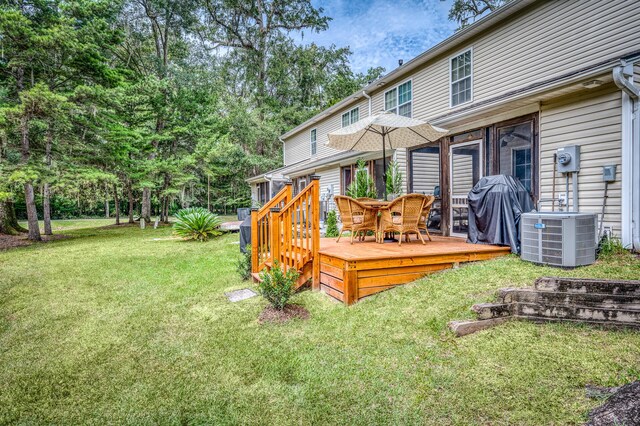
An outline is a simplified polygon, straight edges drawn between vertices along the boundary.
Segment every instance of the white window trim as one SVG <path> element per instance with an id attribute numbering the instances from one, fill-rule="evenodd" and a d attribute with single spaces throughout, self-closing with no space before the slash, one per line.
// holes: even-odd
<path id="1" fill-rule="evenodd" d="M 317 141 L 318 139 L 317 128 L 314 128 L 309 131 L 309 135 L 310 139 L 309 138 L 310 143 L 309 147 L 310 151 L 310 156 L 316 156 L 318 152 L 318 145 Z M 315 147 L 316 145 L 315 154 L 313 151 L 313 146 L 312 135 L 315 130 L 316 141 L 315 139 Z"/>
<path id="2" fill-rule="evenodd" d="M 359 106 L 358 106 L 348 110 L 341 114 L 341 127 L 347 127 L 343 125 L 343 119 L 345 115 L 349 115 L 349 125 L 353 124 L 355 124 L 351 122 L 351 112 L 355 111 L 353 110 L 358 110 L 358 119 L 359 117 Z"/>
<path id="3" fill-rule="evenodd" d="M 474 50 L 472 45 L 470 47 L 456 53 L 448 58 L 448 69 L 449 91 L 449 108 L 454 108 L 474 102 Z M 471 96 L 469 100 L 464 102 L 453 105 L 452 100 L 452 86 L 453 82 L 451 76 L 452 78 L 452 68 L 451 64 L 453 59 L 467 52 L 471 52 L 471 72 L 470 76 L 471 86 Z"/>
<path id="4" fill-rule="evenodd" d="M 414 101 L 413 90 L 414 86 L 413 84 L 412 77 L 406 80 L 399 83 L 393 87 L 389 89 L 384 92 L 382 101 L 383 103 L 384 110 L 387 111 L 386 106 L 386 94 L 391 91 L 396 90 L 396 104 L 395 108 L 398 115 L 401 104 L 399 102 L 399 92 L 398 87 L 409 82 L 411 83 L 411 101 L 403 103 L 402 106 L 407 104 L 411 104 L 411 114 L 410 118 L 412 119 L 414 110 L 413 107 L 413 99 Z"/>

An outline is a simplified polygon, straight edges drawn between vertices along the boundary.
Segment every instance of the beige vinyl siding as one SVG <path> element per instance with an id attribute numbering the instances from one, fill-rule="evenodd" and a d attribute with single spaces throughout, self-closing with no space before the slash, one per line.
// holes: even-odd
<path id="1" fill-rule="evenodd" d="M 473 158 L 469 155 L 458 155 L 452 157 L 452 165 L 454 178 L 452 184 L 452 194 L 455 196 L 466 196 L 473 188 Z"/>
<path id="2" fill-rule="evenodd" d="M 406 148 L 400 148 L 395 150 L 393 157 L 393 160 L 397 162 L 399 166 L 399 170 L 402 175 L 402 185 L 404 193 L 407 193 L 408 189 L 407 182 L 407 175 L 408 171 L 407 160 L 408 156 Z"/>
<path id="3" fill-rule="evenodd" d="M 436 118 L 456 109 L 449 107 L 449 61 L 452 56 L 473 47 L 473 104 L 503 94 L 576 71 L 614 57 L 640 50 L 640 32 L 635 24 L 637 2 L 629 0 L 564 0 L 560 1 L 540 1 L 518 12 L 513 16 L 462 45 L 454 46 L 447 52 L 428 62 L 418 69 L 384 85 L 372 93 L 372 114 L 384 110 L 384 93 L 411 79 L 412 83 L 412 117 L 425 120 Z M 309 157 L 309 130 L 315 127 L 318 131 L 318 158 L 336 153 L 324 146 L 327 133 L 341 127 L 341 114 L 359 105 L 361 119 L 367 115 L 368 108 L 366 99 L 362 98 L 356 102 L 309 126 L 289 138 L 286 143 L 286 163 L 291 164 Z"/>
<path id="4" fill-rule="evenodd" d="M 365 99 L 338 112 L 323 120 L 321 120 L 291 137 L 285 141 L 285 165 L 293 164 L 307 159 L 311 157 L 310 144 L 310 133 L 311 129 L 317 129 L 317 153 L 313 158 L 322 158 L 342 152 L 327 147 L 328 133 L 338 130 L 342 125 L 342 114 L 357 107 L 359 108 L 359 117 L 362 119 L 368 115 L 368 101 Z"/>
<path id="5" fill-rule="evenodd" d="M 332 196 L 340 194 L 340 167 L 338 166 L 332 168 L 323 170 L 315 173 L 320 176 L 320 200 L 326 200 L 327 191 L 332 188 L 332 195 L 327 204 L 323 206 L 328 211 L 335 210 L 336 206 Z"/>
<path id="6" fill-rule="evenodd" d="M 413 117 L 428 120 L 454 110 L 449 107 L 449 60 L 455 54 L 473 47 L 473 102 L 479 102 L 521 88 L 599 63 L 606 59 L 640 50 L 640 32 L 635 24 L 636 18 L 637 2 L 626 0 L 601 1 L 597 0 L 566 0 L 562 1 L 542 1 L 520 12 L 503 24 L 465 44 L 451 49 L 448 53 L 427 63 L 420 69 L 389 83 L 372 95 L 372 111 L 380 111 L 384 108 L 383 99 L 385 91 L 411 78 L 413 83 Z"/>
<path id="7" fill-rule="evenodd" d="M 424 194 L 433 194 L 435 187 L 440 185 L 439 181 L 440 169 L 440 154 L 438 153 L 413 152 L 412 156 L 413 160 L 412 168 L 413 186 L 413 192 Z"/>
<path id="8" fill-rule="evenodd" d="M 611 84 L 579 96 L 564 97 L 541 105 L 540 122 L 540 170 L 541 174 L 540 189 L 540 198 L 551 198 L 553 178 L 553 155 L 559 147 L 576 144 L 581 146 L 581 169 L 579 175 L 579 211 L 601 214 L 603 204 L 604 186 L 602 179 L 602 166 L 617 164 L 617 181 L 610 184 L 605 217 L 605 226 L 612 226 L 615 234 L 620 235 L 621 229 L 621 92 Z M 559 192 L 565 192 L 565 178 L 559 173 L 556 178 L 556 197 Z M 545 210 L 551 208 L 545 204 Z"/>
<path id="9" fill-rule="evenodd" d="M 333 186 L 333 195 L 340 194 L 340 167 L 334 167 L 334 168 L 323 170 L 315 173 L 320 176 L 320 196 L 321 198 L 326 195 L 328 189 Z"/>

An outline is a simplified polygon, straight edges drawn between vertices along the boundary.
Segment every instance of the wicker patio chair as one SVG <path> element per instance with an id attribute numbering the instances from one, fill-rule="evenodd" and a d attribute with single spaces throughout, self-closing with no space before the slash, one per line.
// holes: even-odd
<path id="1" fill-rule="evenodd" d="M 342 225 L 337 242 L 338 242 L 345 231 L 351 231 L 351 244 L 353 244 L 353 236 L 361 232 L 370 231 L 377 232 L 376 226 L 377 220 L 377 211 L 364 205 L 356 200 L 346 196 L 334 196 L 334 200 L 338 208 Z"/>
<path id="2" fill-rule="evenodd" d="M 426 196 L 419 194 L 410 194 L 400 197 L 391 202 L 387 208 L 382 211 L 380 234 L 382 235 L 387 232 L 399 232 L 399 245 L 401 245 L 403 234 L 408 239 L 408 234 L 417 234 L 422 243 L 426 244 L 420 232 L 418 225 L 423 212 L 423 206 L 427 200 Z"/>
<path id="3" fill-rule="evenodd" d="M 431 195 L 427 195 L 425 198 L 424 204 L 422 209 L 422 213 L 418 223 L 418 229 L 425 231 L 429 241 L 432 241 L 431 237 L 428 230 L 428 224 L 432 206 L 435 200 L 435 197 Z"/>
<path id="4" fill-rule="evenodd" d="M 376 202 L 379 201 L 373 198 L 365 197 L 360 197 L 355 199 L 357 200 L 355 201 L 362 202 Z"/>

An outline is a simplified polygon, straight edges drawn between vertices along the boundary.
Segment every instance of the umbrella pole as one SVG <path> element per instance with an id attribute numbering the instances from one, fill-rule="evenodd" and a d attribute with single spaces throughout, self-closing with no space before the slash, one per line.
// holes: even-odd
<path id="1" fill-rule="evenodd" d="M 384 200 L 387 201 L 387 192 L 386 183 L 387 179 L 386 162 L 386 144 L 385 137 L 386 139 L 386 134 L 383 129 L 382 135 L 383 149 L 382 151 L 383 155 L 383 174 L 384 196 Z"/>

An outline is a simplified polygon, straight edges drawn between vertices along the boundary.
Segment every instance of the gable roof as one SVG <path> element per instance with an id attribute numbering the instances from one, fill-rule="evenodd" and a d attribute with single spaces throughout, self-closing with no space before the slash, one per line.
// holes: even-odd
<path id="1" fill-rule="evenodd" d="M 389 83 L 409 73 L 439 55 L 454 48 L 516 13 L 537 0 L 511 0 L 493 12 L 455 33 L 441 42 L 385 75 L 379 79 L 372 82 L 358 91 L 283 134 L 280 138 L 284 140 L 353 103 L 362 97 L 362 92 L 369 94 L 380 89 Z"/>

